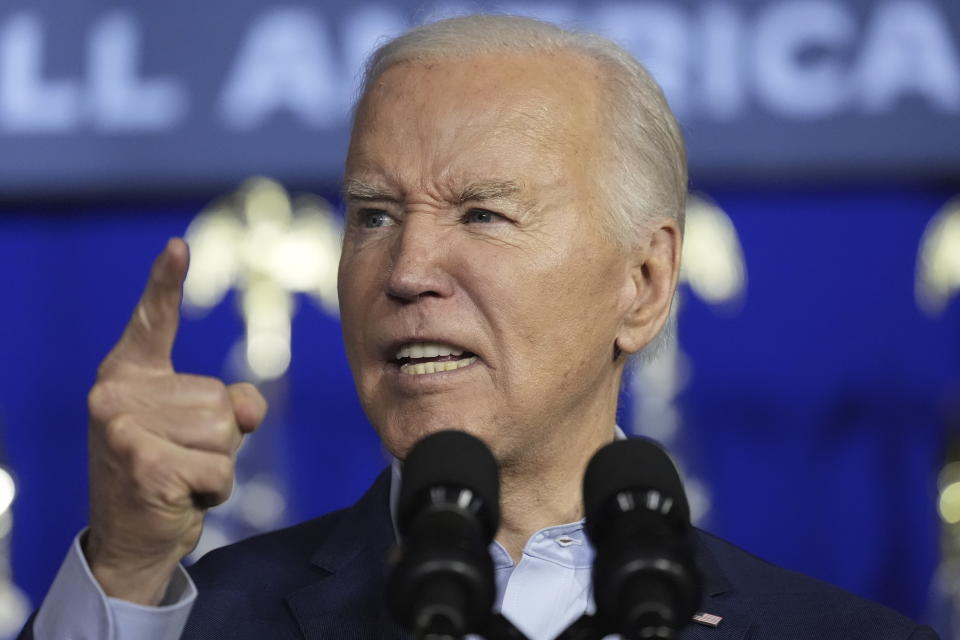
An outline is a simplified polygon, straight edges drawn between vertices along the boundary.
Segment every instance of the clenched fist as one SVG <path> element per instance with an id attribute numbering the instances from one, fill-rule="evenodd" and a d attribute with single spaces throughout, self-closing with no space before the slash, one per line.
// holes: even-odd
<path id="1" fill-rule="evenodd" d="M 172 239 L 155 261 L 146 288 L 120 340 L 100 365 L 96 382 L 89 395 L 89 450 L 91 519 L 84 552 L 94 575 L 107 595 L 143 604 L 159 604 L 178 562 L 195 547 L 201 531 L 205 509 L 227 500 L 233 486 L 235 454 L 244 434 L 254 431 L 265 416 L 266 402 L 252 385 L 244 383 L 227 386 L 217 379 L 177 373 L 171 364 L 171 351 L 178 329 L 183 283 L 189 262 L 187 245 L 181 239 Z"/>

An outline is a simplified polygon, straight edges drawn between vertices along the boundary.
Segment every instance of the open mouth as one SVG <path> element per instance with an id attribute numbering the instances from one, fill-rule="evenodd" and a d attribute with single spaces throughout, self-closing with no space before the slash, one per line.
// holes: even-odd
<path id="1" fill-rule="evenodd" d="M 468 366 L 477 360 L 477 356 L 470 352 L 448 344 L 432 342 L 417 342 L 402 345 L 398 350 L 395 356 L 395 362 L 399 367 L 401 373 L 411 375 L 420 375 L 452 371 Z"/>

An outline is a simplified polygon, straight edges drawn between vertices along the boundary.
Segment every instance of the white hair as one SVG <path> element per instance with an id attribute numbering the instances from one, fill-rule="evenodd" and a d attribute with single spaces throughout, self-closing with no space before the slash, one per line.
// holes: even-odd
<path id="1" fill-rule="evenodd" d="M 501 52 L 542 53 L 573 52 L 595 62 L 603 72 L 603 87 L 606 111 L 602 116 L 607 144 L 601 146 L 607 151 L 600 178 L 600 197 L 606 208 L 604 226 L 612 242 L 623 251 L 638 247 L 653 222 L 664 217 L 673 218 L 683 229 L 687 182 L 686 157 L 682 134 L 659 86 L 642 65 L 620 46 L 598 35 L 568 30 L 532 18 L 502 15 L 477 14 L 442 20 L 417 27 L 378 47 L 367 60 L 359 93 L 360 101 L 379 76 L 395 65 L 408 62 L 461 58 Z M 643 359 L 655 356 L 675 323 L 674 311 L 659 336 L 641 352 Z"/>

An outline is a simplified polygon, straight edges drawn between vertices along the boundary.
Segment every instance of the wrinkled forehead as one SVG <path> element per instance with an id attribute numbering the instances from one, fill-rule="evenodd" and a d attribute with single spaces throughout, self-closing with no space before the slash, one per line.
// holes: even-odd
<path id="1" fill-rule="evenodd" d="M 579 55 L 563 52 L 554 54 L 528 54 L 510 53 L 399 63 L 384 72 L 372 82 L 358 105 L 347 162 L 347 172 L 365 171 L 389 158 L 433 172 L 440 170 L 463 172 L 473 162 L 510 164 L 530 155 L 546 165 L 590 162 L 600 139 L 599 74 L 595 64 Z"/>

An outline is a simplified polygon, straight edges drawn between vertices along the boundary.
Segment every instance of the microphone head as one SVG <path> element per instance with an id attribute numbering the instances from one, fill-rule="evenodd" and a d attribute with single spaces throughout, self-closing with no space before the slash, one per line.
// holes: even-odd
<path id="1" fill-rule="evenodd" d="M 584 476 L 584 502 L 587 534 L 596 549 L 593 571 L 596 614 L 605 635 L 615 633 L 627 638 L 675 638 L 693 615 L 701 598 L 702 578 L 695 560 L 689 518 L 689 508 L 677 470 L 667 453 L 652 440 L 636 438 L 616 441 L 600 449 L 590 461 Z"/>
<path id="2" fill-rule="evenodd" d="M 600 512 L 612 497 L 622 492 L 632 490 L 655 491 L 671 501 L 665 506 L 661 504 L 659 509 L 671 519 L 679 521 L 684 526 L 689 524 L 690 517 L 688 503 L 677 469 L 664 449 L 654 441 L 646 438 L 630 438 L 615 441 L 601 448 L 590 461 L 585 472 L 583 485 L 584 509 L 589 533 L 601 519 Z"/>
<path id="3" fill-rule="evenodd" d="M 500 493 L 498 464 L 489 448 L 479 439 L 462 431 L 447 430 L 433 433 L 418 441 L 410 451 L 403 463 L 401 488 L 398 503 L 398 528 L 401 534 L 405 532 L 410 518 L 416 514 L 426 492 L 439 487 L 469 489 L 481 503 L 483 507 L 477 515 L 484 528 L 488 541 L 492 540 L 499 526 L 499 507 Z"/>

